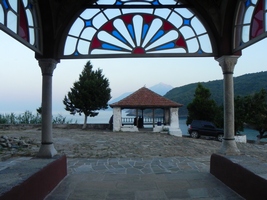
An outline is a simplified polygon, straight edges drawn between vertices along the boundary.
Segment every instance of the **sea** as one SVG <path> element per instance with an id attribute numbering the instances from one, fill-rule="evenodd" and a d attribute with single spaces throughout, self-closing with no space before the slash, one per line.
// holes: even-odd
<path id="1" fill-rule="evenodd" d="M 89 124 L 96 124 L 109 123 L 110 118 L 113 114 L 113 111 L 111 110 L 106 110 L 104 111 L 99 111 L 99 114 L 95 117 L 88 117 L 87 122 Z M 53 114 L 53 117 L 60 115 L 64 117 L 65 117 L 67 122 L 72 123 L 83 124 L 84 120 L 84 115 L 78 116 L 80 115 L 71 115 L 67 113 L 62 113 L 60 114 Z M 240 134 L 244 134 L 247 136 L 247 140 L 254 141 L 256 141 L 257 137 L 256 137 L 259 133 L 255 130 L 249 128 L 245 128 L 243 132 L 240 132 Z M 179 126 L 184 136 L 189 136 L 188 131 L 187 132 L 188 127 L 186 124 L 186 118 L 179 118 Z M 122 111 L 122 117 L 129 117 L 125 111 Z M 267 142 L 267 139 L 261 139 L 262 142 Z"/>

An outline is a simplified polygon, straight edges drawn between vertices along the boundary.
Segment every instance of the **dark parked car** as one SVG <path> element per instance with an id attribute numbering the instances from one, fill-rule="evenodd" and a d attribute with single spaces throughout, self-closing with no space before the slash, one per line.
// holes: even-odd
<path id="1" fill-rule="evenodd" d="M 203 135 L 204 136 L 208 136 L 215 137 L 218 141 L 222 141 L 224 132 L 223 133 L 223 129 L 220 129 L 215 126 L 212 122 L 200 120 L 193 120 L 191 124 L 188 127 L 188 132 L 192 138 L 198 138 Z"/>

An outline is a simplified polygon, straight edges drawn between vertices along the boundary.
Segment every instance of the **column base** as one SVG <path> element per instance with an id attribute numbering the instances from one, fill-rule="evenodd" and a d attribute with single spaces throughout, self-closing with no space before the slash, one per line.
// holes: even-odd
<path id="1" fill-rule="evenodd" d="M 39 151 L 37 155 L 37 157 L 42 158 L 51 158 L 55 156 L 56 154 L 57 156 L 57 152 L 55 148 L 54 149 L 54 145 L 53 143 L 51 144 L 41 144 L 40 150 Z"/>
<path id="2" fill-rule="evenodd" d="M 182 137 L 182 132 L 180 128 L 171 128 L 170 126 L 168 133 L 169 131 L 169 134 L 177 137 Z"/>
<path id="3" fill-rule="evenodd" d="M 227 140 L 223 139 L 221 148 L 220 149 L 218 153 L 220 154 L 227 155 L 240 155 L 240 151 L 237 147 L 235 139 L 231 140 Z"/>

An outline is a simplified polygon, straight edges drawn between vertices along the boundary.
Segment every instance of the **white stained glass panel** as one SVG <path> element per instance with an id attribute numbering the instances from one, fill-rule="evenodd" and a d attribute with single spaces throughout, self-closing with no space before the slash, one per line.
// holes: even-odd
<path id="1" fill-rule="evenodd" d="M 129 42 L 132 47 L 136 46 L 135 45 L 129 32 L 127 29 L 127 28 L 124 23 L 121 19 L 116 19 L 114 22 L 113 26 L 114 24 L 114 26 L 123 37 Z"/>
<path id="2" fill-rule="evenodd" d="M 35 38 L 34 29 L 33 28 L 29 28 L 29 43 L 32 45 L 36 44 L 35 43 Z"/>
<path id="3" fill-rule="evenodd" d="M 7 15 L 7 27 L 15 33 L 17 33 L 17 14 L 16 16 L 13 12 L 9 11 Z"/>
<path id="4" fill-rule="evenodd" d="M 147 52 L 148 54 L 155 53 L 157 54 L 162 53 L 171 53 L 169 54 L 176 53 L 186 53 L 186 50 L 183 48 L 174 48 L 172 49 L 161 50 L 155 51 L 151 51 Z"/>
<path id="5" fill-rule="evenodd" d="M 31 10 L 26 10 L 26 14 L 29 26 L 34 26 L 32 15 L 33 14 L 29 11 Z"/>
<path id="6" fill-rule="evenodd" d="M 249 41 L 249 34 L 250 26 L 248 25 L 244 26 L 243 25 L 242 32 L 242 42 L 244 42 L 244 43 Z"/>
<path id="7" fill-rule="evenodd" d="M 196 53 L 197 52 L 199 48 L 199 44 L 196 38 L 194 38 L 189 40 L 188 39 L 187 44 L 189 53 Z"/>
<path id="8" fill-rule="evenodd" d="M 104 25 L 102 24 L 104 24 L 109 20 L 102 14 L 104 13 L 102 13 L 98 14 L 92 21 L 93 25 L 96 29 L 98 29 Z"/>
<path id="9" fill-rule="evenodd" d="M 15 12 L 16 14 L 18 11 L 18 1 L 16 0 L 10 0 L 8 1 L 11 7 Z"/>
<path id="10" fill-rule="evenodd" d="M 254 9 L 255 8 L 250 6 L 247 10 L 245 14 L 243 23 L 246 24 L 251 23 L 251 20 Z"/>
<path id="11" fill-rule="evenodd" d="M 119 9 L 106 9 L 104 12 L 107 17 L 109 20 L 114 18 L 120 15 L 121 15 L 121 13 Z"/>
<path id="12" fill-rule="evenodd" d="M 110 50 L 96 49 L 94 49 L 91 53 L 92 55 L 105 54 L 109 54 L 107 55 L 114 54 L 131 54 L 131 52 L 121 51 L 117 51 L 113 50 L 115 51 Z"/>
<path id="13" fill-rule="evenodd" d="M 185 18 L 191 18 L 195 15 L 188 10 L 189 9 L 183 8 L 177 8 L 173 10 L 178 13 Z"/>
<path id="14" fill-rule="evenodd" d="M 176 5 L 177 2 L 173 0 L 159 0 L 159 2 L 163 5 Z"/>
<path id="15" fill-rule="evenodd" d="M 89 40 L 91 40 L 96 32 L 96 30 L 94 28 L 90 27 L 89 27 L 85 29 L 84 30 L 81 35 L 81 38 Z"/>
<path id="16" fill-rule="evenodd" d="M 81 18 L 77 18 L 77 19 L 73 24 L 69 32 L 69 35 L 78 36 L 79 36 L 85 25 L 83 20 Z"/>
<path id="17" fill-rule="evenodd" d="M 111 5 L 115 4 L 116 0 L 100 0 L 96 2 L 98 3 L 96 4 L 101 5 Z"/>
<path id="18" fill-rule="evenodd" d="M 171 30 L 173 31 L 170 31 L 161 37 L 152 44 L 145 49 L 148 50 L 152 48 L 157 47 L 164 44 L 172 41 L 178 38 L 178 34 L 177 31 Z"/>
<path id="19" fill-rule="evenodd" d="M 186 26 L 185 26 L 181 28 L 180 31 L 186 40 L 187 39 L 193 37 L 195 37 L 195 34 L 191 28 L 192 27 Z"/>
<path id="20" fill-rule="evenodd" d="M 90 42 L 82 40 L 79 40 L 78 43 L 78 47 L 77 48 L 79 53 L 84 55 L 88 55 L 89 50 Z"/>
<path id="21" fill-rule="evenodd" d="M 149 2 L 129 2 L 125 1 L 125 5 L 151 5 L 151 3 Z"/>
<path id="22" fill-rule="evenodd" d="M 122 48 L 127 49 L 131 51 L 132 49 L 132 48 L 128 46 L 124 43 L 119 40 L 112 35 L 104 31 L 102 31 L 98 33 L 98 38 L 102 41 L 106 43 L 114 45 Z"/>
<path id="23" fill-rule="evenodd" d="M 196 31 L 197 35 L 205 33 L 206 31 L 204 27 L 200 21 L 195 17 L 191 20 L 191 24 L 195 31 Z"/>
<path id="24" fill-rule="evenodd" d="M 206 53 L 212 53 L 212 49 L 210 41 L 208 34 L 206 34 L 204 35 L 199 37 L 200 47 L 201 45 L 202 50 Z"/>
<path id="25" fill-rule="evenodd" d="M 0 4 L 0 23 L 4 24 L 4 12 L 2 7 Z"/>
<path id="26" fill-rule="evenodd" d="M 139 15 L 137 15 L 133 17 L 133 25 L 135 34 L 135 38 L 137 46 L 140 46 L 141 40 L 142 31 L 143 23 L 143 18 Z"/>
<path id="27" fill-rule="evenodd" d="M 64 55 L 70 55 L 74 53 L 76 48 L 77 40 L 76 38 L 70 37 L 68 36 L 66 40 L 64 51 Z"/>
<path id="28" fill-rule="evenodd" d="M 154 14 L 165 19 L 167 19 L 167 18 L 170 14 L 171 10 L 169 9 L 164 8 L 160 9 L 155 9 L 155 10 Z"/>
<path id="29" fill-rule="evenodd" d="M 147 45 L 148 43 L 158 31 L 161 28 L 162 24 L 162 20 L 161 20 L 157 18 L 158 19 L 154 19 L 149 29 L 142 45 L 143 47 Z"/>
<path id="30" fill-rule="evenodd" d="M 252 3 L 255 4 L 259 1 L 257 0 L 251 0 Z"/>
<path id="31" fill-rule="evenodd" d="M 23 0 L 24 7 L 27 7 L 28 3 L 28 0 Z"/>
<path id="32" fill-rule="evenodd" d="M 88 20 L 92 18 L 98 13 L 101 11 L 98 9 L 87 9 L 83 11 L 80 16 L 82 18 Z"/>
<path id="33" fill-rule="evenodd" d="M 177 15 L 176 13 L 172 13 L 168 20 L 170 21 L 168 22 L 170 22 L 178 29 L 182 26 L 183 22 L 183 18 L 182 20 L 181 16 Z"/>
<path id="34" fill-rule="evenodd" d="M 145 9 L 122 9 L 122 13 L 124 14 L 128 14 L 131 13 L 129 14 L 134 13 L 143 13 L 152 14 L 153 13 L 153 9 L 147 9 L 149 8 Z"/>

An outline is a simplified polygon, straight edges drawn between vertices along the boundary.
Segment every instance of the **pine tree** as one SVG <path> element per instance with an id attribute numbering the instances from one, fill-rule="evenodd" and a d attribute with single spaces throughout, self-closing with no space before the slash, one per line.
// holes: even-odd
<path id="1" fill-rule="evenodd" d="M 71 112 L 69 113 L 75 115 L 77 112 L 80 116 L 83 112 L 85 117 L 84 120 L 83 129 L 87 128 L 86 127 L 87 121 L 88 116 L 93 117 L 97 116 L 99 112 L 95 111 L 108 108 L 108 104 L 107 104 L 111 97 L 110 94 L 111 90 L 109 87 L 109 80 L 102 75 L 102 70 L 98 69 L 95 71 L 92 70 L 93 66 L 92 66 L 90 61 L 88 61 L 85 66 L 82 72 L 79 76 L 79 81 L 74 82 L 73 86 L 68 93 L 64 98 L 63 102 L 65 106 L 65 110 Z"/>
<path id="2" fill-rule="evenodd" d="M 221 117 L 218 117 L 218 116 L 220 109 L 216 104 L 216 102 L 212 99 L 210 99 L 211 95 L 209 89 L 205 88 L 202 84 L 198 83 L 198 85 L 195 91 L 194 98 L 192 102 L 187 105 L 188 112 L 187 125 L 191 123 L 193 119 L 194 120 L 205 120 L 214 122 L 218 127 L 221 124 L 216 121 L 218 120 L 219 122 Z"/>

